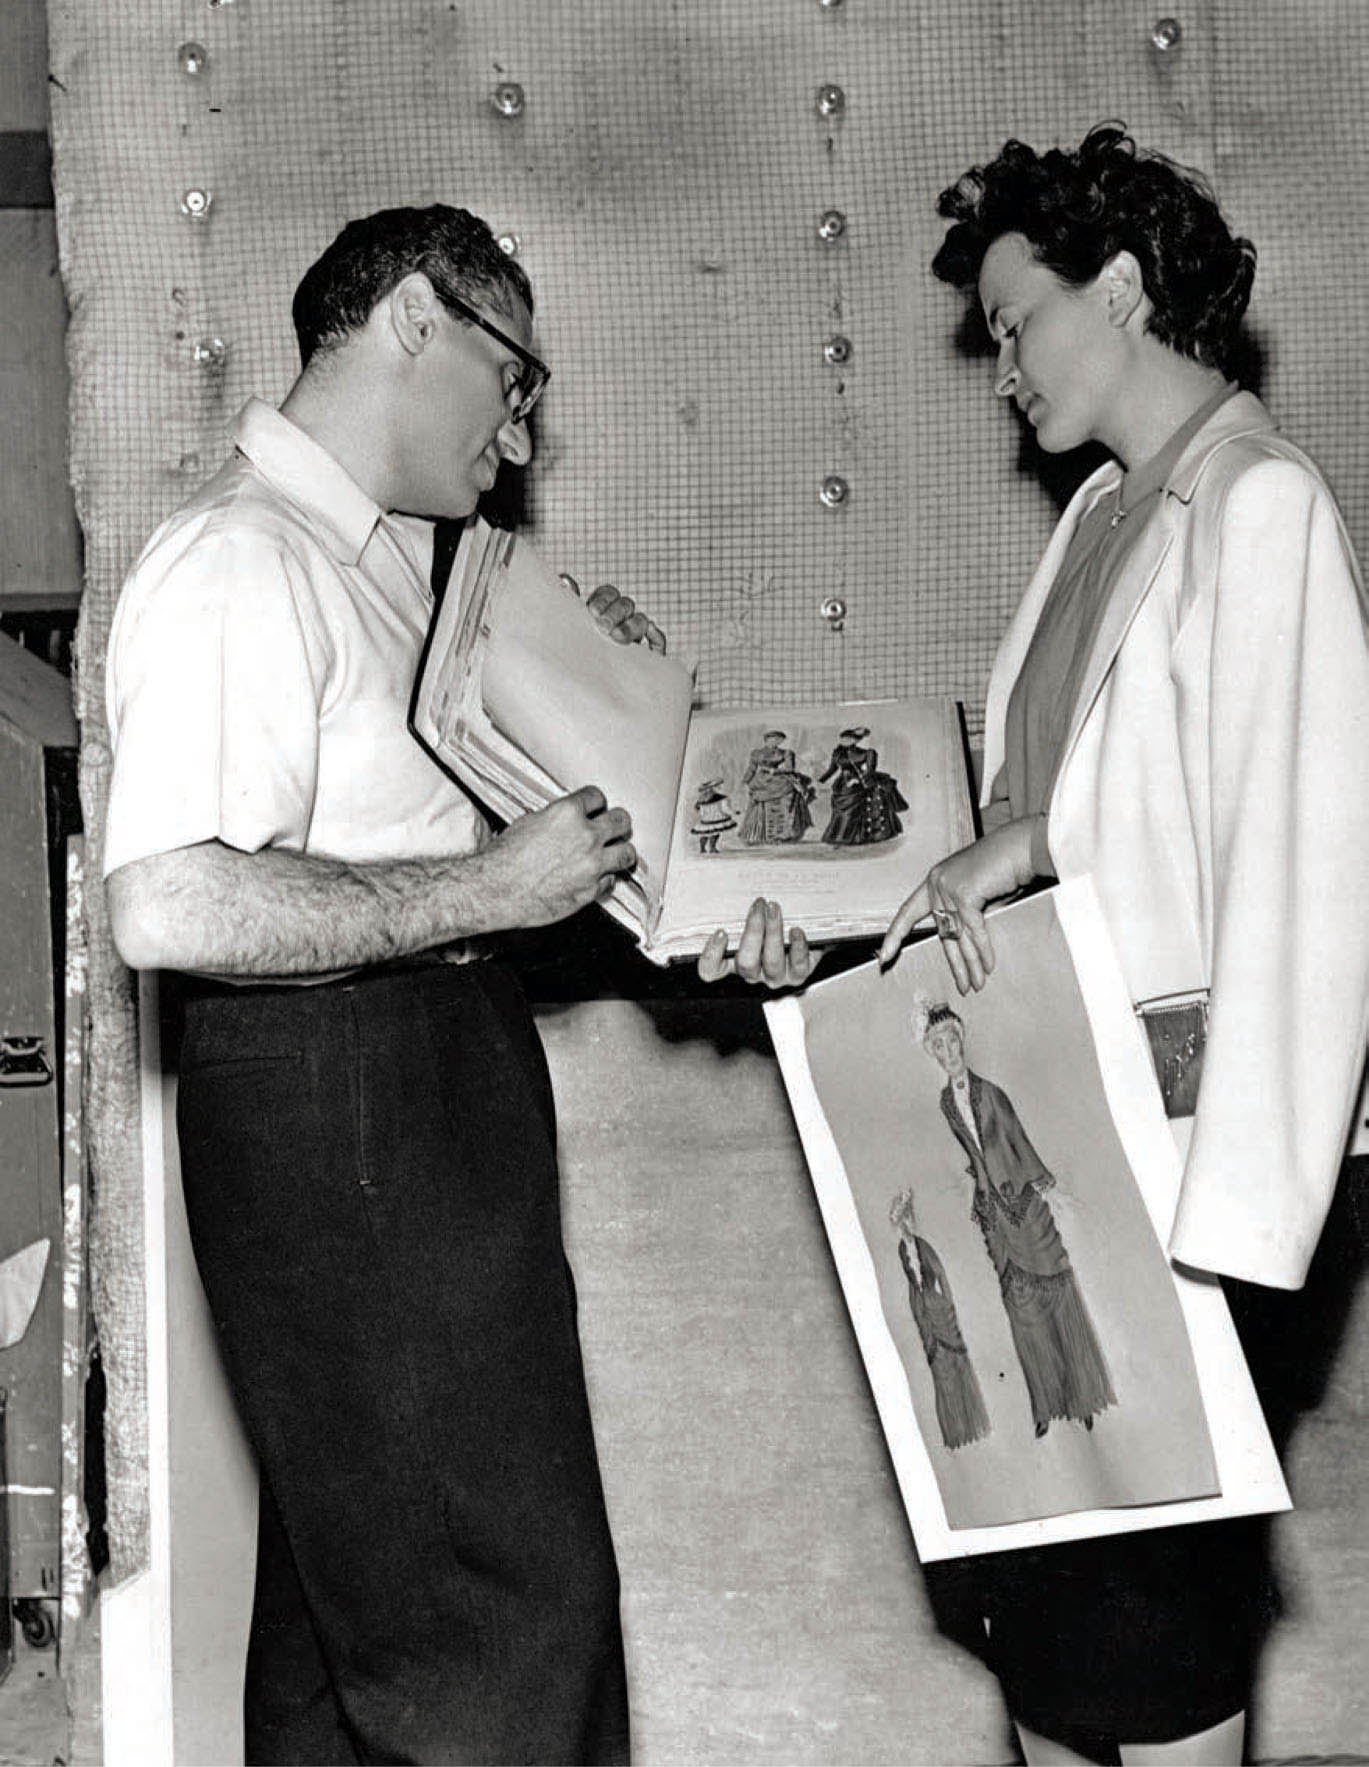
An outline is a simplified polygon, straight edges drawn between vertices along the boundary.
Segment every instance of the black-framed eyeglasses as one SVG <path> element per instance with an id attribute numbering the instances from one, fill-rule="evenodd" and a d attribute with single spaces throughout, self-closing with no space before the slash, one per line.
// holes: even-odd
<path id="1" fill-rule="evenodd" d="M 518 423 L 524 421 L 536 403 L 550 378 L 551 370 L 546 364 L 493 324 L 468 302 L 445 290 L 437 290 L 443 304 L 474 324 L 515 354 L 522 366 L 520 372 L 505 391 L 511 422 Z"/>

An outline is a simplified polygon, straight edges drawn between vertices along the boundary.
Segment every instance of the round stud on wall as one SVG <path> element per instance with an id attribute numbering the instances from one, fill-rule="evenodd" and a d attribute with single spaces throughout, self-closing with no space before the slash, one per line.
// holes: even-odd
<path id="1" fill-rule="evenodd" d="M 1155 50 L 1165 53 L 1175 50 L 1181 45 L 1183 34 L 1182 26 L 1178 18 L 1168 16 L 1157 19 L 1151 29 L 1150 40 Z"/>
<path id="2" fill-rule="evenodd" d="M 819 491 L 819 499 L 826 508 L 840 508 L 850 499 L 850 487 L 848 481 L 840 475 L 830 474 L 823 479 Z"/>
<path id="3" fill-rule="evenodd" d="M 853 345 L 850 338 L 841 334 L 834 334 L 825 341 L 823 348 L 823 357 L 825 362 L 833 366 L 843 366 L 851 361 L 853 354 Z"/>
<path id="4" fill-rule="evenodd" d="M 817 0 L 821 9 L 831 11 L 838 10 L 843 4 L 845 0 Z"/>
<path id="5" fill-rule="evenodd" d="M 496 243 L 500 251 L 505 255 L 511 258 L 518 257 L 521 245 L 521 238 L 515 233 L 510 231 L 500 232 L 496 239 Z"/>
<path id="6" fill-rule="evenodd" d="M 499 116 L 510 119 L 519 117 L 524 112 L 526 101 L 524 90 L 520 84 L 510 81 L 505 81 L 496 86 L 491 95 L 491 104 Z"/>
<path id="7" fill-rule="evenodd" d="M 843 629 L 847 611 L 846 601 L 839 596 L 829 595 L 820 602 L 819 612 L 832 630 L 839 631 Z"/>
<path id="8" fill-rule="evenodd" d="M 835 209 L 829 209 L 820 216 L 816 230 L 818 239 L 829 244 L 838 242 L 845 235 L 847 223 L 843 213 Z"/>
<path id="9" fill-rule="evenodd" d="M 207 71 L 209 56 L 205 46 L 195 41 L 186 41 L 179 46 L 177 52 L 177 61 L 180 72 L 188 78 L 198 78 Z"/>
<path id="10" fill-rule="evenodd" d="M 827 119 L 839 117 L 845 110 L 846 100 L 843 88 L 833 83 L 825 83 L 818 88 L 815 101 L 815 105 L 818 115 Z"/>
<path id="11" fill-rule="evenodd" d="M 197 221 L 208 220 L 212 208 L 213 196 L 209 190 L 197 187 L 185 190 L 180 199 L 181 212 L 188 218 Z"/>
<path id="12" fill-rule="evenodd" d="M 228 353 L 226 344 L 223 339 L 215 335 L 207 335 L 196 339 L 192 347 L 192 359 L 197 366 L 206 371 L 220 369 L 225 365 Z"/>

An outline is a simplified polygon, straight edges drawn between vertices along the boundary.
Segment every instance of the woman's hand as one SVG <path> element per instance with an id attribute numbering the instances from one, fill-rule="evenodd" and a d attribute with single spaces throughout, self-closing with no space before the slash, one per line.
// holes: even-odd
<path id="1" fill-rule="evenodd" d="M 560 572 L 560 578 L 578 598 L 582 598 L 602 631 L 619 644 L 633 644 L 644 640 L 652 651 L 666 653 L 667 641 L 660 628 L 638 609 L 632 597 L 623 594 L 611 583 L 600 584 L 585 599 L 578 582 L 570 572 Z"/>
<path id="2" fill-rule="evenodd" d="M 917 889 L 900 907 L 880 947 L 879 962 L 887 967 L 918 921 L 932 915 L 957 991 L 981 990 L 996 962 L 983 911 L 987 903 L 1010 895 L 1033 881 L 1032 836 L 1037 817 L 1017 818 L 933 866 Z"/>
<path id="3" fill-rule="evenodd" d="M 802 985 L 811 975 L 825 953 L 812 949 L 802 928 L 792 928 L 786 940 L 782 910 L 777 902 L 756 898 L 748 911 L 735 957 L 727 955 L 727 930 L 720 928 L 711 935 L 698 960 L 696 968 L 701 979 L 710 983 L 734 973 L 751 984 L 763 983 L 772 989 Z"/>

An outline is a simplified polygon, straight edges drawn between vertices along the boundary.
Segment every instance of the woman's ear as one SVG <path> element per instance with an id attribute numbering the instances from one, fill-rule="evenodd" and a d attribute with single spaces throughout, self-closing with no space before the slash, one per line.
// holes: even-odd
<path id="1" fill-rule="evenodd" d="M 1150 303 L 1145 291 L 1140 265 L 1133 253 L 1123 248 L 1106 261 L 1100 273 L 1099 280 L 1105 296 L 1106 310 L 1109 323 L 1119 328 L 1127 326 L 1138 312 L 1143 319 L 1148 315 Z"/>

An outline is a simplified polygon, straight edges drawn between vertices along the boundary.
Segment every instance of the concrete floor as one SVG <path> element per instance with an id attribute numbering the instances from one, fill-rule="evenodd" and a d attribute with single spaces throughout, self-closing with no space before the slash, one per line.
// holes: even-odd
<path id="1" fill-rule="evenodd" d="M 16 1628 L 14 1665 L 0 1686 L 0 1767 L 103 1767 L 100 1740 L 98 1614 L 92 1614 L 81 1638 L 66 1647 L 60 1668 L 55 1648 L 31 1649 Z"/>
<path id="2" fill-rule="evenodd" d="M 50 1767 L 71 1761 L 71 1729 L 63 1678 L 58 1674 L 56 1654 L 52 1648 L 36 1651 L 17 1638 L 15 1663 L 0 1687 L 0 1767 Z"/>
<path id="3" fill-rule="evenodd" d="M 100 1730 L 98 1610 L 74 1649 L 68 1647 L 62 1672 L 53 1649 L 33 1650 L 17 1635 L 15 1664 L 0 1686 L 0 1767 L 103 1767 Z M 1277 1758 L 1255 1756 L 1259 1767 L 1369 1767 L 1369 1756 L 1356 1753 L 1329 1753 Z M 110 1767 L 134 1767 L 134 1763 L 113 1763 Z"/>

